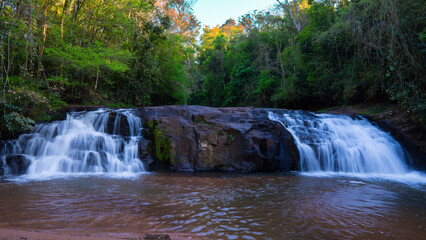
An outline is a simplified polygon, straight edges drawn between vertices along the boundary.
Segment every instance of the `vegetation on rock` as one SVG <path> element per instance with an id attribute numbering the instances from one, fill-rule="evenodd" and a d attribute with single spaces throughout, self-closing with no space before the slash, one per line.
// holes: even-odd
<path id="1" fill-rule="evenodd" d="M 153 138 L 155 155 L 156 157 L 159 161 L 168 162 L 172 164 L 174 163 L 174 160 L 172 150 L 171 142 L 169 138 L 164 134 L 164 130 L 162 126 L 156 121 L 148 121 L 148 126 L 152 134 Z"/>

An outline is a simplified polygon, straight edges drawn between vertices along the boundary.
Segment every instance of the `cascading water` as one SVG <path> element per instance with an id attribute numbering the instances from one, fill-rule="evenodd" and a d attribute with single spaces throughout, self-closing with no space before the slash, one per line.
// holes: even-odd
<path id="1" fill-rule="evenodd" d="M 87 112 L 73 112 L 68 114 L 66 120 L 36 125 L 32 133 L 22 135 L 16 140 L 11 141 L 5 144 L 1 152 L 2 160 L 5 166 L 8 158 L 15 157 L 20 165 L 30 164 L 26 171 L 27 175 L 54 175 L 64 173 L 134 173 L 144 172 L 144 167 L 139 155 L 139 142 L 143 140 L 141 136 L 142 127 L 140 118 L 134 115 L 131 110 L 118 110 L 114 111 L 102 109 L 97 111 Z M 14 169 L 6 166 L 5 171 L 6 175 L 13 173 Z"/>
<path id="2" fill-rule="evenodd" d="M 398 142 L 392 138 L 389 134 L 382 131 L 373 125 L 367 120 L 362 118 L 354 119 L 348 116 L 325 114 L 316 114 L 300 111 L 287 111 L 283 113 L 276 113 L 269 111 L 269 119 L 280 122 L 293 136 L 299 151 L 300 157 L 300 167 L 302 172 L 331 172 L 372 174 L 404 174 L 408 173 L 409 169 L 405 161 L 404 151 Z"/>

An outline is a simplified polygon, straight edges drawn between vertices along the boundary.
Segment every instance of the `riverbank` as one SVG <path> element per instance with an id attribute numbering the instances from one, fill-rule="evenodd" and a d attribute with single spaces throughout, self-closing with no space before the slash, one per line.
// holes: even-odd
<path id="1" fill-rule="evenodd" d="M 175 234 L 171 233 L 155 234 L 142 234 L 130 233 L 126 234 L 110 233 L 111 234 L 103 233 L 102 234 L 96 233 L 76 233 L 72 234 L 68 233 L 57 233 L 37 231 L 31 231 L 11 229 L 0 229 L 0 240 L 189 240 L 199 240 L 203 239 L 195 235 L 185 234 Z"/>

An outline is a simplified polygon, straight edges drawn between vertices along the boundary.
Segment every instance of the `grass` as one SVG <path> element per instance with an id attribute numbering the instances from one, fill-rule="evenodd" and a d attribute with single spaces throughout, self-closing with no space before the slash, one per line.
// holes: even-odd
<path id="1" fill-rule="evenodd" d="M 322 113 L 330 111 L 332 108 L 333 110 L 333 107 L 329 107 L 327 108 L 321 109 L 316 112 L 318 113 Z"/>

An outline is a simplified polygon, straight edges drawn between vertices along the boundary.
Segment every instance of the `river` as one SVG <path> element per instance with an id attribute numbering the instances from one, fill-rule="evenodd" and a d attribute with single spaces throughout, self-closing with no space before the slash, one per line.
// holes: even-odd
<path id="1" fill-rule="evenodd" d="M 79 174 L 42 178 L 32 178 L 28 176 L 10 177 L 0 181 L 0 228 L 32 230 L 38 230 L 57 233 L 74 233 L 78 232 L 122 234 L 131 233 L 188 233 L 209 239 L 426 239 L 426 184 L 424 178 L 413 173 L 412 178 L 406 176 L 398 181 L 383 178 L 329 175 L 282 174 L 174 173 L 148 173 L 135 175 L 93 175 Z"/>

